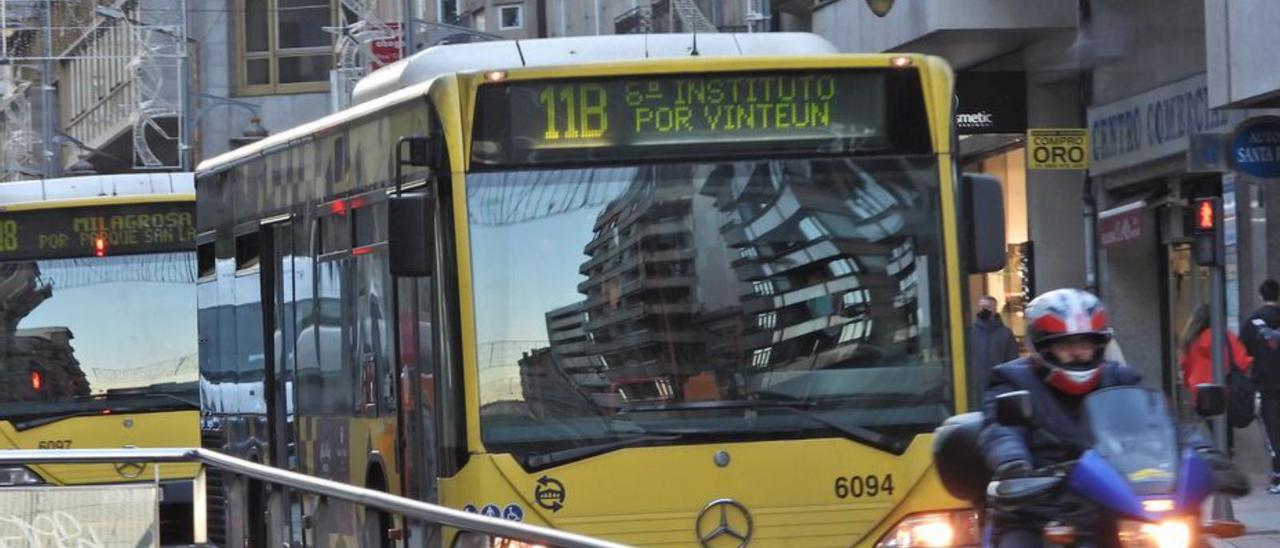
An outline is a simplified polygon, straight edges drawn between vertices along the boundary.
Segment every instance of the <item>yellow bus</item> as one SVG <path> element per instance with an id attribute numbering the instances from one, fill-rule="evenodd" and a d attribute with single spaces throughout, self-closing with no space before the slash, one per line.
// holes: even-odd
<path id="1" fill-rule="evenodd" d="M 198 447 L 199 403 L 195 307 L 195 199 L 192 173 L 90 176 L 0 183 L 0 367 L 0 449 L 82 449 L 136 447 Z M 160 510 L 161 540 L 167 544 L 193 541 L 193 481 L 197 465 L 94 464 L 18 466 L 0 469 L 0 490 L 8 486 L 64 486 L 161 481 L 163 503 Z"/>
<path id="2" fill-rule="evenodd" d="M 378 71 L 357 86 L 353 107 L 204 162 L 197 170 L 200 242 L 218 265 L 201 304 L 201 337 L 225 355 L 207 360 L 219 394 L 238 393 L 239 406 L 221 406 L 219 426 L 205 434 L 211 446 L 304 472 L 462 509 L 639 545 L 732 546 L 921 546 L 976 542 L 976 516 L 946 494 L 931 469 L 930 434 L 944 419 L 967 408 L 964 362 L 965 273 L 998 269 L 1003 263 L 1003 213 L 999 182 L 956 174 L 951 70 L 941 59 L 920 55 L 842 55 L 812 34 L 632 35 L 439 46 Z M 298 500 L 262 520 L 265 503 L 251 484 L 226 484 L 225 513 L 209 529 L 225 529 L 228 543 L 279 536 L 310 545 L 499 545 L 495 539 L 431 530 L 326 501 Z"/>

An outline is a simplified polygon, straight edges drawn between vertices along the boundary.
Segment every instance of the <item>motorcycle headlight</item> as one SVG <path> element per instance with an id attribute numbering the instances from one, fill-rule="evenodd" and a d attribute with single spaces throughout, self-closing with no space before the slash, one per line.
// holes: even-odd
<path id="1" fill-rule="evenodd" d="M 460 532 L 457 536 L 452 544 L 453 548 L 547 548 L 545 545 L 525 542 L 507 538 L 469 532 Z"/>
<path id="2" fill-rule="evenodd" d="M 27 467 L 18 465 L 19 466 L 8 466 L 0 467 L 0 487 L 40 485 L 46 483 L 43 479 L 28 468 Z"/>
<path id="3" fill-rule="evenodd" d="M 963 546 L 975 546 L 980 544 L 981 536 L 980 523 L 978 510 L 968 510 L 924 513 L 909 515 L 897 523 L 876 543 L 876 548 L 901 548 Z"/>
<path id="4" fill-rule="evenodd" d="M 1186 519 L 1170 518 L 1153 523 L 1122 520 L 1119 524 L 1119 538 L 1122 545 L 1127 547 L 1166 548 L 1190 548 L 1194 540 L 1194 528 L 1191 522 Z"/>

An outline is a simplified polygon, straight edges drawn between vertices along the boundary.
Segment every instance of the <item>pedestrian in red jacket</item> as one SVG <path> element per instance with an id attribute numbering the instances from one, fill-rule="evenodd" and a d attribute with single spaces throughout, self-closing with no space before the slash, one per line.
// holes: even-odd
<path id="1" fill-rule="evenodd" d="M 1197 385 L 1213 382 L 1212 365 L 1212 338 L 1207 305 L 1200 305 L 1193 314 L 1184 331 L 1182 342 L 1181 378 L 1194 399 Z M 1252 363 L 1252 359 L 1241 342 L 1234 333 L 1226 330 L 1228 348 L 1224 348 L 1224 359 L 1242 372 L 1247 373 Z"/>
<path id="2" fill-rule="evenodd" d="M 1183 351 L 1181 363 L 1181 376 L 1184 384 L 1192 396 L 1193 405 L 1198 384 L 1213 383 L 1212 362 L 1212 333 L 1207 305 L 1199 305 L 1184 329 L 1181 347 Z M 1227 329 L 1225 333 L 1228 345 L 1224 350 L 1224 359 L 1240 371 L 1247 374 L 1252 363 L 1252 358 L 1236 335 Z M 1232 429 L 1227 427 L 1227 455 L 1234 455 L 1234 438 Z"/>

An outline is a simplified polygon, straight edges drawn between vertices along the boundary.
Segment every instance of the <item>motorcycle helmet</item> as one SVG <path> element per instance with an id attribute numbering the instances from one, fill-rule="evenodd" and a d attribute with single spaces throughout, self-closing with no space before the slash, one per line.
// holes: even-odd
<path id="1" fill-rule="evenodd" d="M 1081 395 L 1092 391 L 1098 384 L 1101 374 L 1101 363 L 1105 348 L 1113 336 L 1105 307 L 1097 297 L 1086 291 L 1075 289 L 1059 289 L 1044 293 L 1031 301 L 1025 311 L 1027 329 L 1026 338 L 1036 360 L 1044 370 L 1046 383 L 1057 390 L 1074 395 Z M 1053 343 L 1083 337 L 1096 343 L 1097 349 L 1093 356 L 1086 360 L 1062 362 L 1048 349 Z"/>

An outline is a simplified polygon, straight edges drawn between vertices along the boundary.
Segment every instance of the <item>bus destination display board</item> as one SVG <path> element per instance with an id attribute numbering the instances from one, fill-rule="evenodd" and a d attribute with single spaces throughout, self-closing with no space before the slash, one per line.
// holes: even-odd
<path id="1" fill-rule="evenodd" d="M 918 125 L 924 126 L 923 104 L 918 76 L 911 71 L 849 70 L 647 76 L 513 82 L 481 86 L 477 100 L 473 158 L 481 164 L 527 164 L 578 159 L 614 159 L 688 154 L 690 145 L 708 145 L 725 150 L 761 149 L 806 150 L 826 152 L 881 150 L 894 145 L 888 120 L 904 98 L 891 96 L 903 90 L 919 115 Z"/>
<path id="2" fill-rule="evenodd" d="M 158 203 L 24 210 L 8 212 L 0 210 L 0 261 L 23 260 L 93 256 L 107 256 L 168 251 L 193 251 L 195 244 L 194 202 L 163 202 Z"/>

